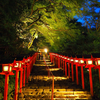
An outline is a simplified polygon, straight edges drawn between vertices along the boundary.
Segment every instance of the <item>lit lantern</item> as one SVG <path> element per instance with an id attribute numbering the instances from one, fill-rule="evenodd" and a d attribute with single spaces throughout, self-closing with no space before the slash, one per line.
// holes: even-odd
<path id="1" fill-rule="evenodd" d="M 24 65 L 26 63 L 23 62 L 20 64 Z"/>
<path id="2" fill-rule="evenodd" d="M 2 72 L 0 72 L 0 75 L 5 75 L 5 80 L 4 93 L 4 100 L 7 100 L 8 92 L 8 87 L 9 79 L 9 75 L 14 75 L 13 71 L 12 73 L 12 68 L 13 64 L 2 64 Z"/>
<path id="3" fill-rule="evenodd" d="M 79 63 L 79 59 L 75 58 L 74 60 L 74 64 L 78 64 Z"/>
<path id="4" fill-rule="evenodd" d="M 28 59 L 28 63 L 30 60 L 31 59 Z"/>
<path id="5" fill-rule="evenodd" d="M 70 58 L 69 58 L 66 60 L 70 61 Z"/>
<path id="6" fill-rule="evenodd" d="M 11 72 L 12 72 L 12 68 L 11 64 L 2 64 L 2 72 L 8 72 L 6 73 Z"/>
<path id="7" fill-rule="evenodd" d="M 67 58 L 68 57 L 64 57 L 65 61 Z"/>
<path id="8" fill-rule="evenodd" d="M 98 66 L 100 66 L 100 59 L 96 59 L 95 64 Z"/>
<path id="9" fill-rule="evenodd" d="M 86 62 L 87 65 L 92 65 L 93 63 L 94 62 L 90 59 L 87 59 Z"/>
<path id="10" fill-rule="evenodd" d="M 62 56 L 62 59 L 64 59 L 64 56 Z"/>
<path id="11" fill-rule="evenodd" d="M 48 50 L 45 48 L 44 51 L 46 54 Z"/>
<path id="12" fill-rule="evenodd" d="M 26 59 L 25 62 L 26 64 L 28 61 L 28 59 Z"/>
<path id="13" fill-rule="evenodd" d="M 24 57 L 21 63 L 23 65 L 22 68 L 25 64 L 25 59 Z"/>
<path id="14" fill-rule="evenodd" d="M 75 60 L 72 58 L 69 60 L 72 62 Z"/>
<path id="15" fill-rule="evenodd" d="M 97 55 L 98 58 L 95 58 L 95 63 L 96 67 L 95 65 L 94 69 L 98 69 L 99 73 L 99 84 L 100 82 L 100 53 L 98 57 Z"/>
<path id="16" fill-rule="evenodd" d="M 14 65 L 14 68 L 21 68 L 21 62 L 20 61 L 16 61 L 16 65 Z"/>
<path id="17" fill-rule="evenodd" d="M 59 55 L 60 59 L 62 56 Z"/>
<path id="18" fill-rule="evenodd" d="M 21 61 L 14 61 L 13 71 L 14 69 L 16 71 L 15 82 L 15 99 L 13 100 L 17 100 L 18 96 L 18 83 L 19 75 L 19 71 L 22 71 L 21 65 Z M 20 77 L 21 77 L 20 80 L 22 77 L 22 73 Z M 21 83 L 22 83 L 22 82 L 21 81 Z"/>
<path id="19" fill-rule="evenodd" d="M 80 60 L 80 63 L 83 64 L 84 62 L 84 60 Z"/>
<path id="20" fill-rule="evenodd" d="M 30 58 L 26 58 L 28 59 L 25 59 L 25 63 L 26 63 L 30 62 Z"/>
<path id="21" fill-rule="evenodd" d="M 79 62 L 77 61 L 79 60 L 74 60 L 75 63 Z"/>
<path id="22" fill-rule="evenodd" d="M 79 64 L 84 64 L 84 59 L 80 59 L 79 62 Z"/>

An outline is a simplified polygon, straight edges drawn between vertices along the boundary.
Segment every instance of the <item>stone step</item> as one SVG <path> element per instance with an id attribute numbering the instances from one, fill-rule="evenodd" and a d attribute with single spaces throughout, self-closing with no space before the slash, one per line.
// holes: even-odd
<path id="1" fill-rule="evenodd" d="M 51 98 L 51 91 L 47 92 L 46 90 L 42 92 L 42 90 L 38 91 L 29 91 L 28 93 L 26 92 L 23 93 L 23 97 L 21 94 L 19 97 L 20 98 L 25 98 L 25 99 L 26 100 L 26 98 L 30 98 L 32 99 L 35 98 L 39 98 L 37 99 L 42 98 L 46 98 L 44 99 L 49 98 L 47 99 Z M 59 98 L 64 99 L 62 98 L 66 99 L 64 98 L 69 99 L 86 99 L 84 100 L 89 99 L 87 100 L 92 99 L 90 94 L 79 94 L 75 93 L 77 94 L 72 94 L 71 92 L 71 95 L 69 91 L 66 95 L 65 91 L 63 95 L 62 92 L 60 94 L 56 94 L 54 91 L 54 98 Z M 40 93 L 40 91 L 41 91 L 41 92 Z"/>
<path id="2" fill-rule="evenodd" d="M 79 89 L 54 89 L 54 93 L 60 94 L 58 93 L 65 94 L 91 94 L 87 91 L 83 91 Z M 36 91 L 37 92 L 41 92 L 48 93 L 46 92 L 50 93 L 49 92 L 51 93 L 51 89 L 48 87 L 49 88 L 44 88 L 44 87 L 41 89 L 32 89 L 28 88 L 24 89 L 23 93 L 27 92 L 25 93 L 34 92 Z"/>
<path id="3" fill-rule="evenodd" d="M 34 64 L 34 66 L 47 66 L 54 67 L 56 65 L 54 64 L 49 65 L 51 64 L 48 65 L 45 65 L 44 63 L 42 64 Z"/>
<path id="4" fill-rule="evenodd" d="M 50 96 L 46 95 L 42 96 L 38 95 L 39 96 L 30 96 L 32 95 L 28 96 L 29 95 L 22 97 L 24 98 L 21 97 L 20 96 L 18 100 L 51 100 L 51 94 Z M 82 97 L 74 96 L 69 96 L 63 97 L 65 96 L 60 96 L 56 97 L 54 96 L 53 100 L 93 100 L 91 98 L 87 97 L 83 97 L 81 96 Z"/>
<path id="5" fill-rule="evenodd" d="M 69 99 L 67 98 L 73 99 L 71 98 L 78 99 L 78 98 L 85 99 L 92 99 L 90 93 L 86 91 L 80 91 L 76 89 L 77 90 L 71 89 L 54 89 L 54 98 L 65 98 Z M 24 88 L 23 95 L 26 99 L 28 97 L 35 98 L 50 98 L 51 96 L 51 91 L 53 90 L 49 89 L 25 89 Z M 20 98 L 22 98 L 21 94 L 19 97 Z"/>
<path id="6" fill-rule="evenodd" d="M 45 64 L 44 60 L 43 62 L 40 62 L 36 61 L 35 64 Z M 53 63 L 49 61 L 45 63 L 47 64 L 50 65 L 48 64 L 53 64 Z"/>
<path id="7" fill-rule="evenodd" d="M 43 75 L 39 75 L 35 76 L 36 75 L 32 76 L 29 76 L 29 81 L 34 80 L 51 80 L 52 78 L 52 76 L 49 76 L 49 77 L 45 75 L 41 76 Z M 69 77 L 61 76 L 54 76 L 54 79 L 55 81 L 60 80 L 65 80 L 69 79 Z"/>
<path id="8" fill-rule="evenodd" d="M 68 96 L 70 95 L 66 96 L 55 96 L 55 94 L 53 100 L 92 100 L 91 97 L 85 96 L 77 96 L 73 95 L 75 96 L 72 95 Z M 19 100 L 46 100 L 50 99 L 51 100 L 51 95 L 47 95 L 49 94 L 45 95 L 42 96 L 40 95 L 35 96 L 31 95 L 26 95 L 23 97 L 19 97 Z"/>
<path id="9" fill-rule="evenodd" d="M 88 98 L 81 99 L 79 98 L 73 99 L 75 98 L 53 98 L 53 100 L 92 100 Z M 22 98 L 24 99 L 20 98 L 17 100 L 51 100 L 51 98 L 33 98 L 29 97 L 27 98 Z"/>
<path id="10" fill-rule="evenodd" d="M 36 62 L 44 62 L 44 60 L 36 60 Z M 45 60 L 46 62 L 50 62 L 50 60 Z"/>
<path id="11" fill-rule="evenodd" d="M 23 88 L 23 92 L 20 94 L 19 95 L 19 99 L 17 100 L 51 100 L 52 86 L 52 76 L 49 76 L 48 78 L 48 70 L 46 68 L 45 64 L 43 60 L 37 60 L 35 64 L 34 65 L 34 69 L 32 69 L 32 72 L 29 78 L 29 83 L 25 86 L 27 87 Z M 49 66 L 50 71 L 53 72 L 54 76 L 54 95 L 53 93 L 54 97 L 53 100 L 92 100 L 91 96 L 89 92 L 84 90 L 84 91 L 73 83 L 71 79 L 68 77 L 63 75 L 63 72 L 61 68 L 55 68 L 55 64 L 53 64 L 49 61 L 51 60 L 47 60 L 47 66 Z"/>
<path id="12" fill-rule="evenodd" d="M 84 90 L 83 92 L 81 89 L 54 89 L 54 93 L 59 93 L 66 94 L 64 93 L 68 94 L 66 93 L 77 94 L 91 94 L 89 92 Z M 23 92 L 36 92 L 34 91 L 43 92 L 51 92 L 51 88 L 50 90 L 48 86 L 48 88 L 46 87 L 47 88 L 44 87 L 40 89 L 37 89 L 25 88 Z"/>

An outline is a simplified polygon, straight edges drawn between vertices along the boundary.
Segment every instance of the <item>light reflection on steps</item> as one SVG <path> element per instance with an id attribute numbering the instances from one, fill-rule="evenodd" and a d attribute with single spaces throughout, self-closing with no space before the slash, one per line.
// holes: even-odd
<path id="1" fill-rule="evenodd" d="M 29 83 L 25 86 L 27 87 L 23 88 L 23 93 L 21 94 L 19 94 L 19 100 L 51 100 L 52 79 L 51 75 L 49 78 L 46 72 L 45 74 L 46 70 L 47 71 L 44 63 L 42 59 L 41 61 L 37 61 L 35 65 L 34 63 L 34 69 L 32 74 L 29 78 Z M 80 88 L 79 88 L 74 84 L 76 83 L 73 83 L 69 77 L 64 76 L 66 75 L 62 75 L 63 73 L 62 74 L 62 69 L 60 68 L 53 68 L 55 65 L 50 62 L 50 60 L 47 61 L 48 66 L 53 67 L 49 69 L 51 70 L 49 71 L 51 71 L 55 74 L 56 74 L 54 78 L 54 99 L 52 100 L 92 100 L 91 96 L 89 92 L 84 90 L 84 91 Z"/>
<path id="2" fill-rule="evenodd" d="M 29 77 L 29 81 L 32 81 L 34 79 L 43 80 L 48 81 L 46 80 L 51 80 L 52 78 L 52 76 L 47 77 L 49 76 L 43 76 L 37 75 L 39 76 L 31 76 Z M 66 80 L 70 78 L 68 77 L 63 77 L 55 76 L 54 79 L 55 81 L 60 80 Z"/>

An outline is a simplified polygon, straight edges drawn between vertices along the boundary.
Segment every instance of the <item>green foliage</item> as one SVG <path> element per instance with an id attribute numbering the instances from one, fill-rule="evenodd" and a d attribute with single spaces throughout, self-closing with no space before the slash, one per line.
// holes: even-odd
<path id="1" fill-rule="evenodd" d="M 94 97 L 93 97 L 95 100 L 100 98 L 100 94 L 99 96 L 100 92 L 100 87 L 99 78 L 99 74 L 98 69 L 93 69 L 92 67 L 92 75 L 93 85 Z M 85 89 L 89 91 L 90 91 L 90 87 L 89 74 L 89 70 L 86 68 L 84 68 L 84 79 Z M 78 67 L 78 72 L 79 70 L 78 74 L 79 72 L 79 83 L 81 86 L 81 80 L 82 82 L 81 77 L 81 67 Z M 74 70 L 75 70 L 75 69 L 74 68 Z M 75 74 L 74 73 L 74 75 L 75 75 Z"/>
<path id="2" fill-rule="evenodd" d="M 90 6 L 91 8 L 98 7 L 99 7 L 100 4 L 96 1 L 92 0 L 90 4 L 84 0 L 11 0 L 1 0 L 0 3 L 0 20 L 1 18 L 0 27 L 0 62 L 2 63 L 8 60 L 9 58 L 11 62 L 12 60 L 11 56 L 12 57 L 23 54 L 27 54 L 32 51 L 36 51 L 38 47 L 39 48 L 43 48 L 47 47 L 48 48 L 50 52 L 57 52 L 65 55 L 70 54 L 84 54 L 99 53 L 100 51 L 100 44 L 99 23 L 99 19 L 97 20 L 95 19 L 99 18 L 99 13 L 96 13 L 87 8 L 86 6 Z M 75 15 L 79 16 L 86 15 L 92 15 L 91 19 L 86 20 L 87 22 L 91 21 L 91 23 L 87 23 L 87 27 L 82 27 L 80 23 L 75 19 L 74 18 Z M 14 85 L 13 84 L 14 77 L 12 76 L 13 77 L 9 79 L 13 82 L 9 84 L 9 97 L 12 97 L 11 96 L 10 92 L 14 89 Z M 96 29 L 87 29 L 92 25 L 92 22 L 98 23 Z M 87 78 L 85 81 L 87 85 L 87 89 L 89 84 Z M 35 40 L 35 33 L 39 35 L 37 40 L 36 38 Z M 30 51 L 28 48 L 28 44 L 32 44 L 34 45 L 30 45 Z M 81 11 L 80 9 L 81 7 L 85 8 Z M 85 71 L 86 75 L 88 75 L 88 71 Z M 94 87 L 95 87 L 99 86 L 98 85 L 97 83 Z M 0 76 L 1 81 L 3 80 Z"/>
<path id="3" fill-rule="evenodd" d="M 4 78 L 5 76 L 0 75 L 0 100 L 4 99 L 3 98 L 4 92 Z"/>

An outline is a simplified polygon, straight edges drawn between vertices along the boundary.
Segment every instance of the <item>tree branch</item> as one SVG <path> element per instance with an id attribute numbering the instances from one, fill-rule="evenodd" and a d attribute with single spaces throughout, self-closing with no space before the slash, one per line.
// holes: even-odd
<path id="1" fill-rule="evenodd" d="M 30 27 L 41 18 L 42 15 L 40 14 L 38 19 L 36 19 L 32 24 L 31 22 L 31 26 L 30 24 L 29 26 L 24 29 L 26 29 Z"/>
<path id="2" fill-rule="evenodd" d="M 31 12 L 30 17 L 33 13 L 33 7 L 36 1 L 34 0 L 33 0 L 32 9 L 31 7 Z"/>

